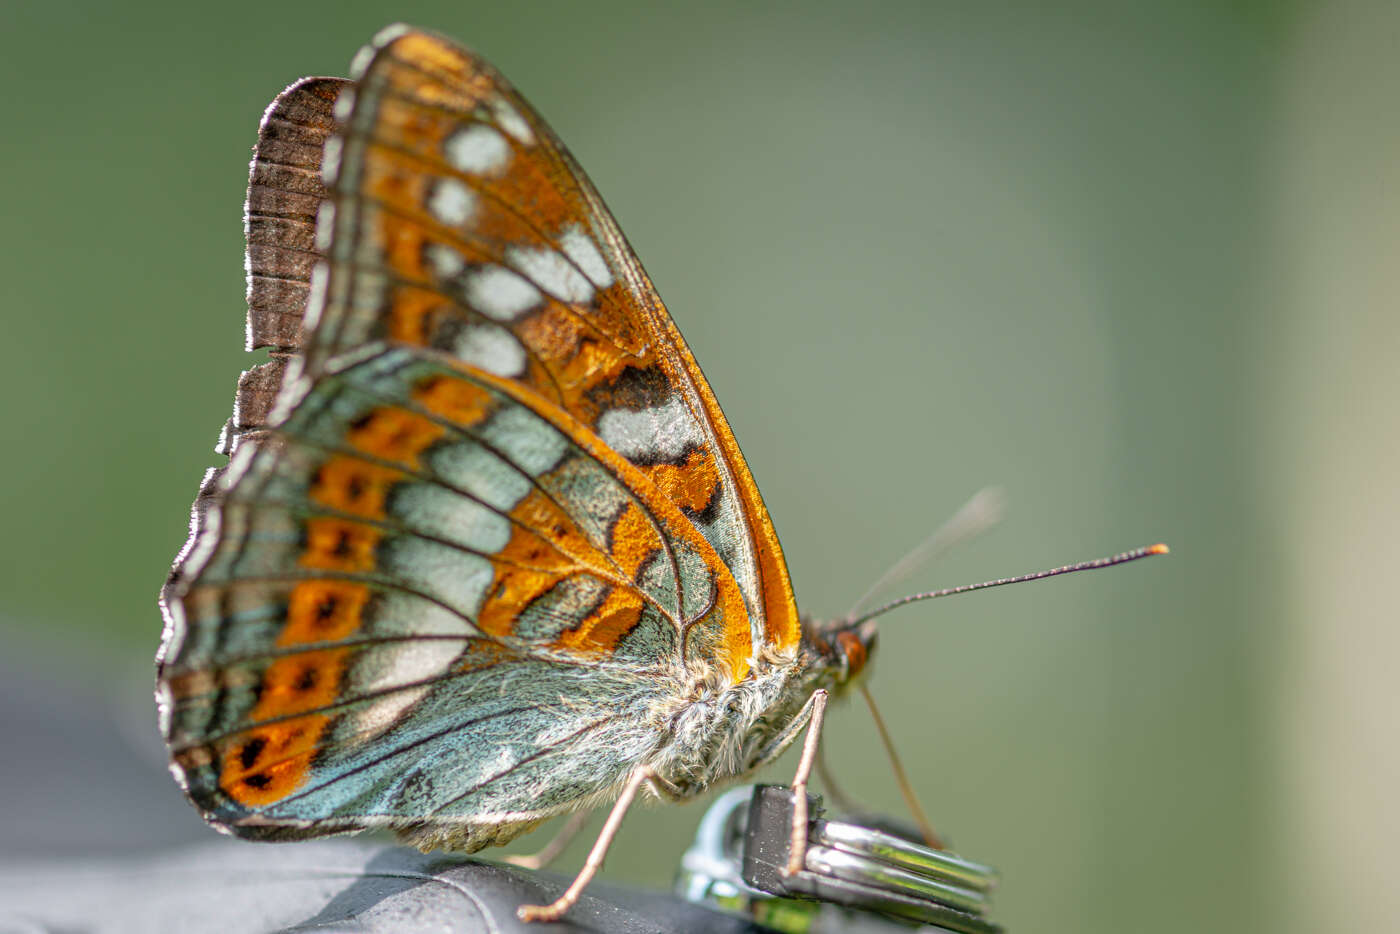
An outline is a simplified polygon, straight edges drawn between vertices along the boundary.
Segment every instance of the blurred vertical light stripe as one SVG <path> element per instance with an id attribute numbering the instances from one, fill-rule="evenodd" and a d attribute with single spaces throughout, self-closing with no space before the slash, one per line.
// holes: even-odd
<path id="1" fill-rule="evenodd" d="M 1274 675 L 1278 792 L 1271 829 L 1281 898 L 1274 931 L 1400 931 L 1400 889 L 1394 884 L 1396 839 L 1400 838 L 1400 734 L 1396 707 L 1400 630 L 1394 579 L 1400 560 L 1400 254 L 1400 132 L 1395 99 L 1400 86 L 1400 6 L 1376 0 L 1347 0 L 1305 8 L 1284 64 L 1274 195 L 1276 331 L 1260 379 L 1259 413 L 1266 439 L 1258 472 L 1277 508 L 1278 554 L 1284 564 L 1280 656 L 1268 664 Z"/>

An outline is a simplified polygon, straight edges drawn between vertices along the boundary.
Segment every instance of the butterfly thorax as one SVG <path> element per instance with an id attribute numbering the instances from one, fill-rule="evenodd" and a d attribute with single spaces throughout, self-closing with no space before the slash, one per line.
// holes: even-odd
<path id="1" fill-rule="evenodd" d="M 652 766 L 681 790 L 695 794 L 726 780 L 742 777 L 775 759 L 801 732 L 792 728 L 815 690 L 826 689 L 839 696 L 864 672 L 876 638 L 873 622 L 856 629 L 837 623 L 804 623 L 804 637 L 797 653 L 762 652 L 745 679 L 732 683 L 701 678 L 684 702 L 668 711 L 665 733 L 670 740 L 658 750 Z"/>

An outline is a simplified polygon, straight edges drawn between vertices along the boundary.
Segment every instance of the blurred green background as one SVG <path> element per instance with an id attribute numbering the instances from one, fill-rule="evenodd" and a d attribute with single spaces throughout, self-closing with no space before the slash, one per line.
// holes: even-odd
<path id="1" fill-rule="evenodd" d="M 1173 555 L 1124 569 L 909 608 L 886 619 L 874 687 L 929 811 L 961 851 L 1004 870 L 995 916 L 1017 932 L 1396 930 L 1400 918 L 1395 872 L 1399 631 L 1388 586 L 1400 555 L 1398 286 L 1400 11 L 1385 3 L 747 4 L 253 3 L 234 4 L 47 2 L 0 11 L 0 116 L 3 461 L 0 465 L 0 634 L 12 663 L 124 710 L 161 797 L 178 797 L 152 744 L 148 664 L 160 631 L 154 596 L 185 533 L 187 510 L 244 366 L 240 207 L 258 116 L 280 87 L 303 74 L 343 74 L 351 54 L 383 24 L 400 19 L 453 35 L 491 58 L 555 126 L 613 208 L 713 383 L 767 499 L 807 613 L 842 614 L 876 576 L 984 484 L 1002 485 L 1012 510 L 993 533 L 939 561 L 909 587 L 948 585 L 1031 570 L 1164 539 Z M 605 870 L 612 879 L 664 887 L 702 809 L 694 805 L 631 816 Z M 902 807 L 866 714 L 855 704 L 834 712 L 825 747 L 843 783 L 879 809 Z M 43 727 L 46 710 L 6 710 Z M 787 780 L 791 756 L 768 777 Z"/>

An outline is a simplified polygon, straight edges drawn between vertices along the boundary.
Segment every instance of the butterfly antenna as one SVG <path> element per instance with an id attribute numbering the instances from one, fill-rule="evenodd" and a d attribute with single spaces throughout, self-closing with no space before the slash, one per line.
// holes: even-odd
<path id="1" fill-rule="evenodd" d="M 892 767 L 901 794 L 925 841 L 930 847 L 942 850 L 945 846 L 938 834 L 934 831 L 906 773 L 881 714 L 866 683 L 861 681 L 859 689 L 870 711 L 878 733 Z"/>
<path id="2" fill-rule="evenodd" d="M 893 609 L 918 601 L 1011 584 L 1043 579 L 1073 572 L 1103 568 L 1169 552 L 1168 546 L 1159 543 L 1111 556 L 1030 574 L 910 595 L 891 602 L 850 620 L 846 625 L 854 627 Z M 908 808 L 927 844 L 937 849 L 944 849 L 944 844 L 934 830 L 910 783 L 881 714 L 866 683 L 861 681 L 859 689 L 870 711 L 882 744 L 890 762 L 899 788 Z M 978 497 L 976 495 L 944 528 L 954 525 Z M 939 539 L 941 529 L 915 551 L 921 551 Z M 885 575 L 890 578 L 908 562 L 907 558 Z"/>
<path id="3" fill-rule="evenodd" d="M 855 626 L 897 608 L 915 602 L 1012 584 L 1040 580 L 1075 572 L 1105 568 L 1169 552 L 1167 545 L 1158 543 L 1111 556 L 1024 575 L 993 580 L 980 583 L 914 594 L 892 601 L 864 614 L 849 620 L 845 625 Z"/>
<path id="4" fill-rule="evenodd" d="M 989 486 L 978 491 L 952 516 L 935 529 L 933 533 L 887 569 L 852 606 L 848 616 L 854 616 L 862 610 L 876 594 L 909 576 L 928 562 L 955 546 L 982 534 L 1000 521 L 1006 510 L 1006 495 L 1001 488 Z"/>

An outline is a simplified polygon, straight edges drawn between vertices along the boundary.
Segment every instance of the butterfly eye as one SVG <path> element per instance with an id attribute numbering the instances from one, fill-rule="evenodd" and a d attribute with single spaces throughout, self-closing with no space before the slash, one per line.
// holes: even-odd
<path id="1" fill-rule="evenodd" d="M 865 667 L 869 658 L 869 651 L 873 649 L 875 633 L 872 627 L 868 641 L 864 641 L 853 632 L 848 630 L 840 632 L 837 636 L 837 642 L 846 663 L 846 673 L 848 678 L 857 677 Z"/>

